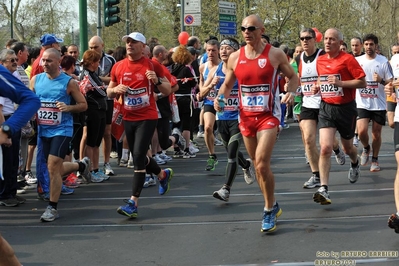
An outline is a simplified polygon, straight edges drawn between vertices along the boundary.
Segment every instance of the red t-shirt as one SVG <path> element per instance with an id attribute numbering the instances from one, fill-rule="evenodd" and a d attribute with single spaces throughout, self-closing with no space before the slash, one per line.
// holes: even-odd
<path id="1" fill-rule="evenodd" d="M 41 61 L 41 59 L 45 50 L 45 49 L 42 48 L 38 57 L 37 57 L 32 65 L 31 76 L 30 74 L 30 79 L 36 75 L 44 72 Z"/>
<path id="2" fill-rule="evenodd" d="M 356 95 L 356 90 L 348 88 L 343 87 L 343 88 L 328 84 L 326 80 L 328 75 L 336 75 L 340 80 L 344 81 L 348 80 L 359 79 L 365 77 L 365 73 L 355 58 L 351 55 L 341 51 L 337 57 L 329 59 L 327 54 L 322 55 L 318 57 L 317 66 L 317 70 L 319 77 L 320 90 L 322 99 L 324 102 L 332 104 L 343 104 L 348 103 L 354 100 Z"/>
<path id="3" fill-rule="evenodd" d="M 111 81 L 116 83 L 125 85 L 129 87 L 128 91 L 123 95 L 123 106 L 124 110 L 123 115 L 123 119 L 129 121 L 158 120 L 158 115 L 155 100 L 153 96 L 153 91 L 154 85 L 151 80 L 148 80 L 145 74 L 147 70 L 154 70 L 158 77 L 164 77 L 165 75 L 162 66 L 158 62 L 154 62 L 147 58 L 143 57 L 140 59 L 135 61 L 131 61 L 127 58 L 116 63 L 112 69 L 111 74 Z"/>

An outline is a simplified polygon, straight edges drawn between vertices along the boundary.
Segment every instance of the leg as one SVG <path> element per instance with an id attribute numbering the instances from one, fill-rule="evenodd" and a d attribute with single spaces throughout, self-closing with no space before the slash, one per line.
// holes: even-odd
<path id="1" fill-rule="evenodd" d="M 19 266 L 21 265 L 16 256 L 13 249 L 12 248 L 6 240 L 0 235 L 0 255 L 1 259 L 0 262 L 0 266 Z"/>
<path id="2" fill-rule="evenodd" d="M 204 115 L 204 136 L 206 145 L 208 149 L 208 152 L 210 155 L 215 154 L 214 141 L 214 135 L 213 130 L 215 122 L 215 115 L 211 112 L 205 112 Z"/>

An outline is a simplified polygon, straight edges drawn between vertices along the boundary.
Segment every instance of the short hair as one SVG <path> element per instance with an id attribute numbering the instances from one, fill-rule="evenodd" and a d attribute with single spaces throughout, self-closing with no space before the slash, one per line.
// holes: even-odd
<path id="1" fill-rule="evenodd" d="M 18 42 L 18 40 L 12 38 L 8 40 L 5 44 L 5 48 L 10 48 L 13 43 Z"/>
<path id="2" fill-rule="evenodd" d="M 72 66 L 74 66 L 76 62 L 76 59 L 73 57 L 69 55 L 65 55 L 61 57 L 61 62 L 60 64 L 63 69 L 68 70 L 72 68 Z"/>
<path id="3" fill-rule="evenodd" d="M 40 50 L 42 50 L 38 47 L 32 47 L 28 48 L 28 50 L 29 53 L 27 61 L 28 65 L 31 65 L 33 63 L 32 60 L 32 59 L 36 59 L 40 54 Z"/>
<path id="4" fill-rule="evenodd" d="M 354 39 L 359 41 L 361 45 L 362 43 L 363 45 L 363 42 L 361 38 L 359 37 L 354 37 L 350 40 L 353 40 Z"/>
<path id="5" fill-rule="evenodd" d="M 348 48 L 346 41 L 345 43 L 344 41 L 341 45 L 346 46 L 344 47 Z"/>
<path id="6" fill-rule="evenodd" d="M 172 55 L 172 59 L 175 63 L 183 65 L 185 65 L 189 64 L 192 60 L 192 56 L 191 54 L 185 46 L 181 45 L 177 47 L 176 46 L 175 50 Z"/>
<path id="7" fill-rule="evenodd" d="M 372 40 L 377 46 L 378 44 L 378 37 L 376 35 L 372 34 L 366 34 L 363 38 L 363 43 L 368 40 Z"/>
<path id="8" fill-rule="evenodd" d="M 65 55 L 67 52 L 67 47 L 68 46 L 64 45 L 62 46 L 61 47 L 61 55 Z"/>
<path id="9" fill-rule="evenodd" d="M 6 49 L 2 49 L 0 52 L 0 60 L 1 62 L 5 62 L 7 60 L 7 56 L 10 55 L 15 55 L 15 54 L 14 50 L 5 48 Z"/>
<path id="10" fill-rule="evenodd" d="M 268 44 L 269 42 L 270 44 L 270 37 L 268 35 L 264 34 L 262 34 L 261 37 L 262 38 L 266 40 Z"/>
<path id="11" fill-rule="evenodd" d="M 316 32 L 311 28 L 305 28 L 300 31 L 300 34 L 303 33 L 307 32 L 305 33 L 310 33 L 310 35 L 314 38 L 316 38 Z"/>
<path id="12" fill-rule="evenodd" d="M 288 45 L 284 44 L 283 44 L 278 47 L 282 50 L 284 50 L 282 51 L 286 54 L 288 54 L 289 50 L 289 49 Z"/>
<path id="13" fill-rule="evenodd" d="M 12 44 L 10 48 L 10 49 L 14 50 L 15 54 L 18 54 L 21 50 L 21 52 L 25 51 L 26 48 L 27 50 L 25 43 L 21 42 L 16 42 Z"/>
<path id="14" fill-rule="evenodd" d="M 124 46 L 117 46 L 114 50 L 113 55 L 112 55 L 117 62 L 123 60 L 126 56 L 126 47 Z"/>
<path id="15" fill-rule="evenodd" d="M 219 40 L 211 39 L 207 41 L 206 44 L 209 45 L 217 46 L 219 50 L 220 46 L 220 43 L 217 41 Z"/>
<path id="16" fill-rule="evenodd" d="M 187 44 L 187 46 L 193 46 L 198 42 L 200 41 L 199 38 L 195 36 L 190 36 L 192 37 L 189 37 Z"/>
<path id="17" fill-rule="evenodd" d="M 93 50 L 88 50 L 84 52 L 81 64 L 84 68 L 86 68 L 92 63 L 99 61 L 101 57 L 101 55 L 97 52 Z"/>

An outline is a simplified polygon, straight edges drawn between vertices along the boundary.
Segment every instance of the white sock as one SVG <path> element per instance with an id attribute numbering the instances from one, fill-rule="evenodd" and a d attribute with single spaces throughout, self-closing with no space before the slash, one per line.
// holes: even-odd
<path id="1" fill-rule="evenodd" d="M 129 155 L 129 149 L 123 149 L 122 152 L 122 158 L 120 159 L 124 160 L 127 160 Z"/>

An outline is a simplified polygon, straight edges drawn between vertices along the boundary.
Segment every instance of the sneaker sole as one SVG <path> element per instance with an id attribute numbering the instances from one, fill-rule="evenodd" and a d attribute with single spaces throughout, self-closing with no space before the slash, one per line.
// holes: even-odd
<path id="1" fill-rule="evenodd" d="M 370 172 L 378 172 L 382 169 L 370 169 Z"/>
<path id="2" fill-rule="evenodd" d="M 168 178 L 167 184 L 167 188 L 163 194 L 159 194 L 161 195 L 163 195 L 167 194 L 170 188 L 170 181 L 172 180 L 174 173 L 172 169 L 170 168 L 166 168 L 169 169 L 170 173 L 169 180 Z"/>
<path id="3" fill-rule="evenodd" d="M 1 201 L 0 206 L 11 207 L 16 207 L 20 204 L 19 203 L 11 204 L 9 204 L 2 202 Z"/>
<path id="4" fill-rule="evenodd" d="M 48 219 L 44 218 L 41 217 L 40 220 L 42 222 L 51 222 L 60 217 L 58 216 L 60 215 L 53 217 L 55 218 L 50 219 L 46 218 Z"/>
<path id="5" fill-rule="evenodd" d="M 118 208 L 117 211 L 119 214 L 126 216 L 130 218 L 135 218 L 137 217 L 137 213 L 129 214 L 124 211 L 123 210 Z"/>
<path id="6" fill-rule="evenodd" d="M 316 192 L 313 197 L 314 202 L 319 203 L 322 205 L 328 205 L 332 203 L 331 200 L 326 198 L 320 194 Z"/>
<path id="7" fill-rule="evenodd" d="M 282 214 L 282 210 L 281 207 L 276 215 L 276 219 L 274 227 L 270 228 L 272 229 L 266 230 L 262 228 L 261 227 L 261 232 L 268 233 L 270 233 L 276 231 L 277 227 L 277 218 Z"/>
<path id="8" fill-rule="evenodd" d="M 219 192 L 218 194 L 216 190 L 213 194 L 213 197 L 222 201 L 228 202 L 229 198 L 225 198 L 220 195 L 219 196 Z"/>
<path id="9" fill-rule="evenodd" d="M 317 187 L 321 187 L 321 184 L 317 184 L 313 185 L 303 185 L 303 188 L 308 189 L 312 189 Z"/>
<path id="10" fill-rule="evenodd" d="M 207 166 L 205 170 L 208 171 L 214 171 L 216 167 L 216 166 L 218 163 L 218 161 L 216 161 L 213 167 L 214 168 L 208 168 Z"/>

